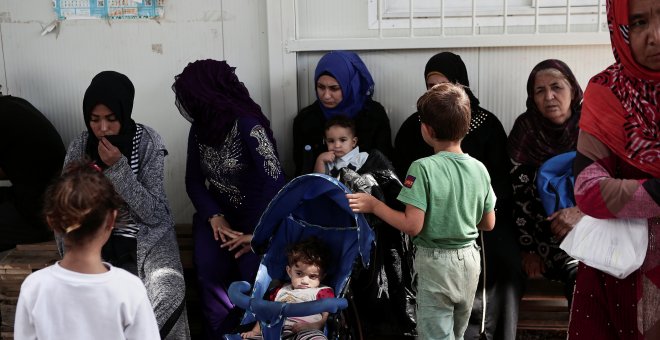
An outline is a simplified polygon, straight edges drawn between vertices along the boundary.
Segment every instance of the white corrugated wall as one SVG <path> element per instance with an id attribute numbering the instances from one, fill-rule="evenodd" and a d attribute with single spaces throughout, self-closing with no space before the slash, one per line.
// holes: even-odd
<path id="1" fill-rule="evenodd" d="M 415 104 L 419 96 L 425 91 L 424 68 L 427 60 L 437 52 L 450 51 L 460 55 L 467 67 L 469 80 L 474 93 L 480 100 L 482 106 L 495 114 L 502 122 L 508 133 L 516 117 L 525 110 L 526 92 L 526 84 L 530 71 L 540 61 L 552 58 L 562 60 L 570 66 L 583 89 L 591 77 L 611 63 L 613 59 L 609 45 L 592 45 L 561 47 L 554 46 L 542 47 L 518 47 L 415 50 L 357 51 L 370 70 L 376 84 L 374 99 L 382 103 L 387 110 L 391 123 L 393 136 L 405 119 L 416 110 Z M 299 53 L 298 62 L 299 102 L 302 107 L 308 105 L 316 99 L 313 84 L 314 69 L 323 52 Z"/>
<path id="2" fill-rule="evenodd" d="M 84 91 L 95 74 L 103 70 L 115 70 L 126 74 L 137 88 L 133 116 L 136 121 L 153 127 L 164 137 L 169 153 L 166 159 L 166 187 L 173 213 L 178 222 L 190 221 L 193 209 L 185 192 L 184 180 L 187 136 L 190 124 L 181 117 L 174 105 L 174 96 L 171 87 L 174 77 L 190 62 L 202 58 L 227 59 L 230 64 L 237 67 L 237 75 L 245 83 L 253 97 L 263 107 L 265 112 L 270 112 L 269 103 L 266 22 L 266 2 L 261 0 L 219 1 L 214 0 L 166 1 L 165 16 L 159 20 L 129 20 L 108 22 L 101 20 L 68 20 L 61 23 L 58 34 L 40 35 L 41 29 L 55 19 L 51 0 L 0 0 L 0 32 L 2 44 L 0 82 L 3 86 L 3 93 L 26 98 L 44 113 L 57 128 L 66 144 L 84 129 L 81 106 Z"/>
<path id="3" fill-rule="evenodd" d="M 299 0 L 295 9 L 293 0 L 166 0 L 165 17 L 157 21 L 149 20 L 105 22 L 100 20 L 64 21 L 57 34 L 40 35 L 41 29 L 54 19 L 51 0 L 0 0 L 0 82 L 3 92 L 28 99 L 51 119 L 67 143 L 84 128 L 81 111 L 82 95 L 94 74 L 102 70 L 112 69 L 127 74 L 136 86 L 134 117 L 136 121 L 152 126 L 163 135 L 170 153 L 166 161 L 166 189 L 177 222 L 188 222 L 194 211 L 185 193 L 184 180 L 188 124 L 177 112 L 170 87 L 174 78 L 188 62 L 202 58 L 227 59 L 271 120 L 285 168 L 291 169 L 291 121 L 298 108 L 314 101 L 313 71 L 323 51 L 290 52 L 286 47 L 294 37 L 292 28 L 297 21 L 299 37 L 307 39 L 377 36 L 377 32 L 367 30 L 367 0 Z M 462 56 L 467 66 L 472 88 L 484 106 L 499 117 L 508 131 L 517 115 L 524 111 L 526 79 L 531 68 L 542 59 L 553 58 L 564 60 L 574 71 L 583 87 L 591 76 L 613 61 L 609 44 L 579 46 L 493 47 L 449 49 Z M 393 135 L 406 117 L 413 112 L 416 100 L 424 89 L 423 70 L 428 58 L 442 49 L 386 49 L 377 50 L 364 46 L 365 50 L 358 52 L 369 68 L 376 83 L 375 98 L 385 106 L 390 116 Z M 301 16 L 295 20 L 296 9 Z M 389 32 L 399 36 L 402 32 Z"/>

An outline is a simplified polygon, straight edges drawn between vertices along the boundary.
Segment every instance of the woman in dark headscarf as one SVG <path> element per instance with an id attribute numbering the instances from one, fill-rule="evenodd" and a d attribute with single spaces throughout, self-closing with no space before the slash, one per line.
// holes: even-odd
<path id="1" fill-rule="evenodd" d="M 360 150 L 368 152 L 373 149 L 381 151 L 386 157 L 390 157 L 392 153 L 391 138 L 391 131 L 388 117 L 382 105 L 372 99 L 374 91 L 374 82 L 366 66 L 356 53 L 345 51 L 332 51 L 323 56 L 316 67 L 314 79 L 316 89 L 317 101 L 302 109 L 294 119 L 293 128 L 293 155 L 297 175 L 313 171 L 314 162 L 321 153 L 327 151 L 324 141 L 325 137 L 325 124 L 327 120 L 338 115 L 343 115 L 354 120 L 356 127 L 356 135 L 360 141 Z"/>
<path id="2" fill-rule="evenodd" d="M 591 79 L 586 89 L 575 163 L 575 196 L 577 205 L 588 215 L 602 219 L 644 219 L 648 221 L 648 246 L 642 267 L 623 279 L 614 277 L 581 263 L 579 267 L 569 328 L 569 338 L 579 339 L 584 335 L 597 339 L 660 339 L 660 171 L 660 63 L 657 57 L 660 5 L 657 1 L 617 0 L 607 2 L 607 14 L 615 63 Z"/>
<path id="3" fill-rule="evenodd" d="M 583 215 L 577 207 L 562 209 L 548 216 L 541 204 L 536 186 L 536 178 L 539 167 L 548 159 L 559 154 L 575 150 L 576 146 L 582 99 L 582 91 L 570 68 L 562 61 L 551 59 L 540 62 L 534 67 L 527 81 L 527 110 L 516 119 L 508 140 L 508 151 L 513 163 L 511 174 L 514 191 L 514 220 L 519 231 L 519 241 L 521 249 L 523 270 L 530 277 L 543 277 L 564 282 L 566 298 L 571 301 L 577 266 L 577 262 L 558 247 L 565 235 Z"/>
<path id="4" fill-rule="evenodd" d="M 61 173 L 65 153 L 66 149 L 58 132 L 48 119 L 39 110 L 26 100 L 18 97 L 4 96 L 0 92 L 0 180 L 9 180 L 12 186 L 0 186 L 0 252 L 13 248 L 18 244 L 32 243 L 52 240 L 53 234 L 42 217 L 43 195 L 50 182 Z"/>
<path id="5" fill-rule="evenodd" d="M 104 71 L 95 76 L 85 93 L 83 103 L 83 115 L 87 129 L 69 145 L 65 160 L 65 165 L 75 160 L 90 158 L 102 169 L 126 204 L 121 210 L 111 237 L 104 247 L 102 253 L 103 259 L 136 275 L 144 282 L 163 339 L 190 339 L 184 299 L 185 286 L 174 227 L 164 187 L 164 161 L 167 151 L 160 135 L 150 127 L 136 123 L 131 119 L 135 90 L 133 84 L 125 75 L 112 71 Z"/>
<path id="6" fill-rule="evenodd" d="M 497 196 L 496 215 L 496 226 L 492 231 L 483 233 L 478 242 L 484 247 L 485 259 L 478 289 L 476 293 L 469 325 L 464 339 L 476 339 L 480 334 L 483 315 L 484 298 L 484 274 L 486 274 L 486 299 L 485 332 L 489 339 L 515 339 L 518 316 L 518 307 L 522 292 L 523 277 L 520 267 L 520 257 L 510 213 L 512 193 L 511 182 L 509 176 L 510 164 L 506 151 L 506 134 L 501 123 L 495 115 L 479 106 L 479 101 L 470 90 L 466 67 L 459 55 L 449 52 L 435 54 L 427 63 L 424 72 L 424 79 L 428 89 L 441 82 L 449 82 L 461 84 L 470 98 L 471 112 L 472 116 L 468 133 L 461 143 L 462 150 L 483 163 L 488 170 L 493 188 Z M 432 148 L 425 143 L 420 132 L 419 113 L 413 113 L 402 125 L 397 134 L 395 141 L 395 167 L 401 179 L 405 176 L 408 168 L 413 161 L 433 154 Z"/>
<path id="7" fill-rule="evenodd" d="M 218 339 L 238 325 L 238 313 L 230 313 L 234 307 L 226 293 L 231 282 L 239 280 L 253 282 L 259 265 L 259 257 L 251 251 L 250 244 L 253 230 L 263 212 L 272 198 L 284 184 L 285 179 L 278 156 L 270 124 L 258 105 L 250 97 L 247 89 L 237 77 L 234 70 L 226 61 L 199 60 L 189 64 L 175 79 L 173 89 L 176 95 L 177 105 L 183 117 L 192 123 L 188 141 L 188 154 L 186 170 L 186 190 L 197 212 L 193 217 L 194 263 L 196 268 L 202 304 L 206 337 L 210 339 Z"/>
<path id="8" fill-rule="evenodd" d="M 319 154 L 328 151 L 325 141 L 326 123 L 354 122 L 354 132 L 359 141 L 359 147 L 352 152 L 366 151 L 369 155 L 366 160 L 355 157 L 341 169 L 334 169 L 342 182 L 355 191 L 369 192 L 387 203 L 399 205 L 396 196 L 402 186 L 393 171 L 388 158 L 392 152 L 389 120 L 383 106 L 371 98 L 374 91 L 374 82 L 367 68 L 356 53 L 344 51 L 332 51 L 323 56 L 316 67 L 315 78 L 317 101 L 300 111 L 294 120 L 294 158 L 297 174 L 310 172 Z M 355 292 L 355 305 L 360 318 L 363 333 L 369 337 L 377 337 L 410 335 L 415 332 L 414 309 L 414 297 L 412 285 L 412 253 L 406 242 L 406 236 L 396 229 L 387 227 L 384 222 L 374 217 L 368 217 L 371 226 L 375 231 L 377 244 L 368 269 L 360 272 L 354 279 L 351 286 Z M 308 151 L 304 151 L 307 145 L 312 148 Z M 305 158 L 312 162 L 305 164 Z M 344 158 L 339 164 L 349 160 Z"/>

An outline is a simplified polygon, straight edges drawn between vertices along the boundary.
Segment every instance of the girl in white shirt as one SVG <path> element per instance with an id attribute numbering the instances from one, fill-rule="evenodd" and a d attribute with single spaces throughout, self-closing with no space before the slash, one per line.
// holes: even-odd
<path id="1" fill-rule="evenodd" d="M 63 175 L 46 191 L 45 198 L 44 214 L 49 225 L 55 233 L 63 236 L 66 251 L 62 260 L 51 266 L 36 272 L 27 277 L 21 287 L 15 318 L 14 335 L 15 340 L 30 339 L 91 339 L 100 340 L 109 339 L 160 339 L 157 323 L 144 286 L 138 277 L 102 261 L 101 249 L 111 235 L 122 200 L 116 193 L 111 182 L 105 177 L 98 166 L 85 161 L 74 161 L 66 168 Z"/>

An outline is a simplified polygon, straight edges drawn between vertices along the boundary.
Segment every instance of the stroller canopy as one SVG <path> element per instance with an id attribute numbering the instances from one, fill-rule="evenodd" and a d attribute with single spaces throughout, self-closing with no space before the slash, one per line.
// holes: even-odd
<path id="1" fill-rule="evenodd" d="M 310 174 L 296 177 L 284 187 L 273 199 L 263 214 L 254 232 L 251 246 L 256 253 L 264 255 L 262 265 L 267 268 L 270 278 L 288 282 L 286 271 L 287 262 L 286 251 L 288 245 L 310 237 L 315 236 L 325 243 L 331 253 L 324 283 L 333 288 L 336 293 L 342 291 L 352 271 L 353 265 L 358 257 L 364 267 L 368 266 L 371 247 L 374 240 L 374 235 L 363 215 L 352 213 L 345 195 L 351 191 L 334 178 L 321 174 Z"/>

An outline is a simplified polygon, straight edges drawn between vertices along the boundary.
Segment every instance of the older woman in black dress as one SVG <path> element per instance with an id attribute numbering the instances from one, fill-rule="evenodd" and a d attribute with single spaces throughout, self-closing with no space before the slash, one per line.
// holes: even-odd
<path id="1" fill-rule="evenodd" d="M 576 150 L 583 92 L 569 67 L 562 61 L 551 59 L 543 61 L 536 65 L 529 76 L 527 84 L 527 110 L 516 119 L 508 140 L 508 151 L 513 164 L 511 175 L 514 191 L 514 221 L 519 231 L 519 241 L 522 253 L 522 264 L 524 272 L 530 277 L 544 277 L 565 283 L 565 296 L 571 301 L 578 263 L 559 247 L 560 242 L 568 231 L 583 215 L 577 207 L 562 209 L 551 215 L 547 215 L 540 202 L 536 185 L 536 177 L 539 167 L 548 159 L 559 154 Z"/>

